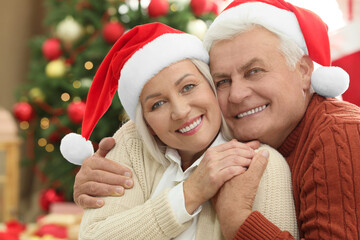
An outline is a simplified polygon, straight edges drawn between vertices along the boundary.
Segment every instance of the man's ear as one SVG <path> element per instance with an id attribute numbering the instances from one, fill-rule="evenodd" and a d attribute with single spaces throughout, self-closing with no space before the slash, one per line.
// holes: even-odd
<path id="1" fill-rule="evenodd" d="M 300 73 L 301 75 L 302 81 L 302 85 L 304 90 L 309 90 L 311 86 L 311 77 L 314 69 L 314 65 L 312 59 L 307 55 L 303 55 L 299 62 Z"/>

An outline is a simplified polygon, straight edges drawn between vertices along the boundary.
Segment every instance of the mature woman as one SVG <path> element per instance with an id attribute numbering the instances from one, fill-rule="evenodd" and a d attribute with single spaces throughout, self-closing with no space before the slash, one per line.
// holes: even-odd
<path id="1" fill-rule="evenodd" d="M 78 239 L 223 239 L 214 209 L 209 201 L 226 181 L 244 172 L 253 162 L 270 152 L 269 163 L 261 181 L 253 209 L 259 211 L 274 222 L 281 228 L 296 236 L 297 228 L 291 189 L 290 174 L 287 164 L 280 154 L 268 146 L 262 146 L 260 153 L 255 153 L 250 147 L 235 140 L 228 141 L 230 137 L 221 115 L 208 67 L 208 56 L 199 39 L 159 23 L 152 23 L 136 27 L 125 34 L 113 47 L 98 70 L 88 96 L 85 116 L 83 124 L 82 134 L 87 140 L 97 122 L 108 108 L 117 87 L 121 102 L 132 121 L 124 125 L 115 135 L 116 145 L 106 157 L 112 160 L 117 161 L 131 169 L 133 173 L 134 187 L 126 192 L 122 198 L 112 197 L 105 198 L 105 206 L 99 209 L 85 210 Z M 71 161 L 66 145 L 70 141 L 70 149 L 73 148 L 72 136 L 67 136 L 62 142 L 62 154 Z"/>

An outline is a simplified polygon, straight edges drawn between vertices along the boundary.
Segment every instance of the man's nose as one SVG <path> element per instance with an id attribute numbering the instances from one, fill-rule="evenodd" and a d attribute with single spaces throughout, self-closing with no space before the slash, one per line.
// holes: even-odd
<path id="1" fill-rule="evenodd" d="M 247 81 L 243 81 L 240 79 L 233 79 L 230 87 L 230 91 L 228 101 L 232 103 L 239 103 L 241 102 L 249 96 L 250 96 L 251 92 L 252 92 L 248 85 L 249 84 L 245 82 Z"/>

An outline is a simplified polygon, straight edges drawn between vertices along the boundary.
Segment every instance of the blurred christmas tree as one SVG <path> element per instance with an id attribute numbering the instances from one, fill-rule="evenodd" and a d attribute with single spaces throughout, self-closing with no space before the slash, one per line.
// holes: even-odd
<path id="1" fill-rule="evenodd" d="M 97 68 L 115 41 L 128 29 L 140 24 L 157 21 L 162 22 L 176 28 L 193 34 L 201 38 L 218 11 L 218 3 L 211 0 L 132 0 L 127 1 L 113 0 L 45 0 L 48 11 L 44 24 L 50 28 L 48 35 L 34 38 L 31 42 L 32 56 L 28 78 L 28 84 L 20 87 L 17 93 L 18 103 L 13 107 L 14 115 L 18 119 L 27 148 L 26 158 L 23 162 L 34 169 L 35 174 L 42 178 L 45 188 L 58 191 L 55 197 L 53 191 L 45 193 L 51 195 L 42 197 L 60 200 L 64 199 L 71 200 L 74 178 L 78 167 L 67 162 L 61 155 L 59 150 L 60 140 L 64 135 L 70 132 L 81 132 L 81 123 L 85 106 L 86 96 Z M 91 140 L 96 150 L 96 143 L 104 137 L 112 135 L 126 119 L 119 100 L 115 97 L 109 110 L 97 125 L 92 134 Z"/>

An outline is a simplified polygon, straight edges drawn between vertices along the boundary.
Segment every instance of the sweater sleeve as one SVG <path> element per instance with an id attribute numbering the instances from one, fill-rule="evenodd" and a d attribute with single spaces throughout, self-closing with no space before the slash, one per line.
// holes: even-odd
<path id="1" fill-rule="evenodd" d="M 307 137 L 306 141 L 297 152 L 294 163 L 295 180 L 296 184 L 294 189 L 297 191 L 294 195 L 299 205 L 298 219 L 300 235 L 303 239 L 359 239 L 360 237 L 360 165 L 360 125 L 355 121 L 338 124 L 331 124 L 327 122 L 326 127 L 313 132 L 311 138 Z M 281 230 L 261 214 L 253 212 L 246 220 L 239 229 L 234 239 L 294 239 L 288 233 Z M 252 232 L 254 237 L 246 237 Z"/>
<path id="2" fill-rule="evenodd" d="M 354 121 L 350 121 L 340 124 L 332 124 L 322 130 L 310 143 L 302 165 L 303 170 L 298 174 L 303 176 L 299 181 L 299 198 L 300 206 L 299 221 L 301 224 L 300 229 L 303 233 L 305 239 L 360 239 L 360 161 L 360 125 Z"/>
<path id="3" fill-rule="evenodd" d="M 108 153 L 107 158 L 118 162 L 126 166 L 133 171 L 134 188 L 126 190 L 124 196 L 120 197 L 108 197 L 104 198 L 105 204 L 102 208 L 85 210 L 80 229 L 79 239 L 98 239 L 96 240 L 107 239 L 170 239 L 179 235 L 182 231 L 186 229 L 187 225 L 178 223 L 172 210 L 168 198 L 168 191 L 165 191 L 154 198 L 148 199 L 150 195 L 150 187 L 153 183 L 146 183 L 144 158 L 148 155 L 144 154 L 141 140 L 137 137 L 133 137 L 135 126 L 126 124 L 115 134 L 116 146 Z"/>
<path id="4" fill-rule="evenodd" d="M 267 149 L 270 154 L 267 167 L 261 179 L 253 206 L 253 212 L 240 227 L 234 239 L 298 239 L 298 231 L 296 215 L 292 190 L 291 175 L 289 167 L 285 159 L 274 149 L 266 145 L 262 145 L 259 149 Z"/>

